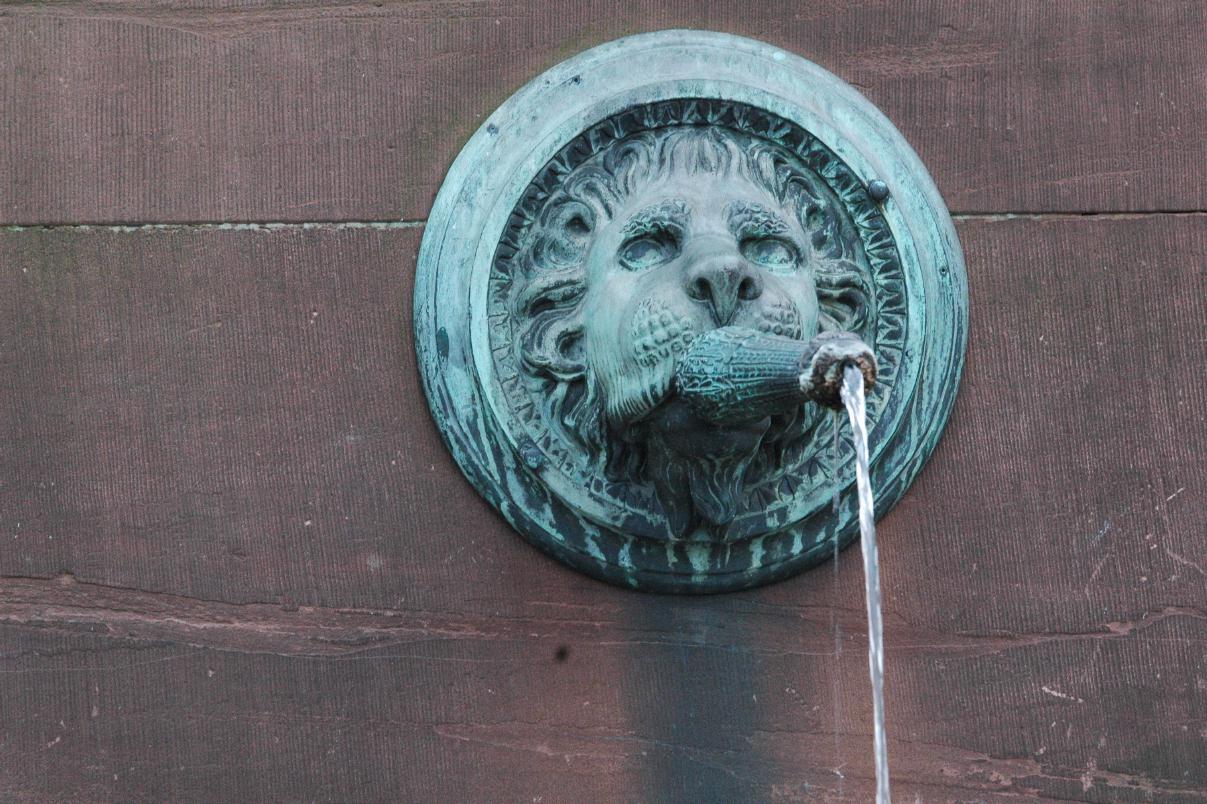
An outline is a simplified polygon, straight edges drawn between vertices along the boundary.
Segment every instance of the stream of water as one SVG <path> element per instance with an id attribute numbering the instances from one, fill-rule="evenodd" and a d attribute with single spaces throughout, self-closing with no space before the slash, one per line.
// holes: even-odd
<path id="1" fill-rule="evenodd" d="M 890 804 L 888 762 L 884 715 L 883 681 L 884 671 L 883 645 L 878 556 L 875 530 L 874 499 L 870 482 L 866 408 L 863 374 L 857 367 L 850 365 L 845 370 L 841 396 L 849 417 L 854 437 L 862 553 L 864 570 L 869 640 L 869 666 L 873 693 L 874 741 L 877 804 Z"/>

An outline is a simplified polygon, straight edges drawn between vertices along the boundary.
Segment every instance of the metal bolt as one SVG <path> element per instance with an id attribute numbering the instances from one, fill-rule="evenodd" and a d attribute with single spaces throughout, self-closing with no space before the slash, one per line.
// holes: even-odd
<path id="1" fill-rule="evenodd" d="M 872 200 L 878 203 L 883 202 L 889 195 L 889 189 L 887 184 L 883 180 L 875 179 L 868 183 L 867 188 L 868 193 Z"/>
<path id="2" fill-rule="evenodd" d="M 541 451 L 534 444 L 530 444 L 523 447 L 521 451 L 521 455 L 525 463 L 529 468 L 534 470 L 538 469 L 543 465 L 545 458 Z"/>

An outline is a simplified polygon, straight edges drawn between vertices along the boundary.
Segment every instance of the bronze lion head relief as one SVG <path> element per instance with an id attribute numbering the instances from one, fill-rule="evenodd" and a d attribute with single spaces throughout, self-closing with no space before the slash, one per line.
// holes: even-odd
<path id="1" fill-rule="evenodd" d="M 736 328 L 807 343 L 820 332 L 862 331 L 874 312 L 866 262 L 862 264 L 852 225 L 826 184 L 783 146 L 723 125 L 678 124 L 634 132 L 570 166 L 553 190 L 529 196 L 513 218 L 512 236 L 498 254 L 511 281 L 505 302 L 518 327 L 516 346 L 530 392 L 540 400 L 548 424 L 582 449 L 583 468 L 654 502 L 666 524 L 665 539 L 725 542 L 734 537 L 731 525 L 742 510 L 758 502 L 747 495 L 749 488 L 772 485 L 787 468 L 786 453 L 816 430 L 820 409 L 798 405 L 720 423 L 706 421 L 674 392 L 677 362 L 697 336 L 721 328 Z"/>
<path id="2" fill-rule="evenodd" d="M 967 285 L 955 228 L 926 169 L 888 119 L 853 88 L 817 65 L 767 43 L 704 31 L 662 31 L 611 41 L 569 58 L 527 83 L 485 120 L 449 169 L 425 225 L 415 284 L 414 327 L 421 380 L 439 431 L 469 482 L 532 544 L 584 573 L 632 588 L 689 593 L 741 589 L 782 578 L 825 560 L 854 538 L 858 523 L 850 433 L 831 412 L 843 366 L 859 365 L 867 394 L 872 479 L 881 511 L 899 500 L 938 441 L 957 389 L 967 332 Z"/>

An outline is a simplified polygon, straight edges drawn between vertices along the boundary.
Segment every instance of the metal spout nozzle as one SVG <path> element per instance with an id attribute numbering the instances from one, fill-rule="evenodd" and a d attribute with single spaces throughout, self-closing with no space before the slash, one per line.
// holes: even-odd
<path id="1" fill-rule="evenodd" d="M 809 400 L 833 408 L 842 408 L 840 391 L 845 366 L 854 364 L 864 376 L 865 389 L 871 391 L 876 375 L 876 361 L 869 347 L 858 337 L 848 332 L 824 332 L 807 342 L 736 327 L 724 327 L 702 334 L 694 339 L 677 364 L 675 378 L 677 392 L 698 416 L 716 425 L 724 426 L 759 420 L 765 416 L 787 412 Z"/>

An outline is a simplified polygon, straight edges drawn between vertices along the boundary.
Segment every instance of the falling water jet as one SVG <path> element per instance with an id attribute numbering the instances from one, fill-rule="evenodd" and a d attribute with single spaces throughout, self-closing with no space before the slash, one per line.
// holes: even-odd
<path id="1" fill-rule="evenodd" d="M 812 401 L 832 408 L 846 407 L 851 424 L 856 455 L 856 473 L 869 631 L 869 663 L 873 691 L 874 743 L 878 804 L 889 804 L 889 784 L 883 700 L 883 655 L 881 601 L 874 521 L 874 501 L 870 484 L 865 394 L 874 384 L 877 368 L 871 349 L 853 333 L 828 331 L 807 342 L 727 326 L 696 337 L 676 367 L 675 383 L 678 394 L 700 418 L 719 426 L 757 419 Z"/>
<path id="2" fill-rule="evenodd" d="M 876 799 L 878 804 L 890 804 L 890 792 L 884 710 L 883 684 L 884 670 L 881 601 L 878 556 L 875 528 L 874 499 L 870 482 L 864 375 L 857 366 L 847 365 L 844 371 L 841 396 L 851 423 L 856 456 L 856 469 L 862 554 L 864 571 L 869 640 L 869 665 L 873 695 L 875 769 L 877 786 Z"/>

